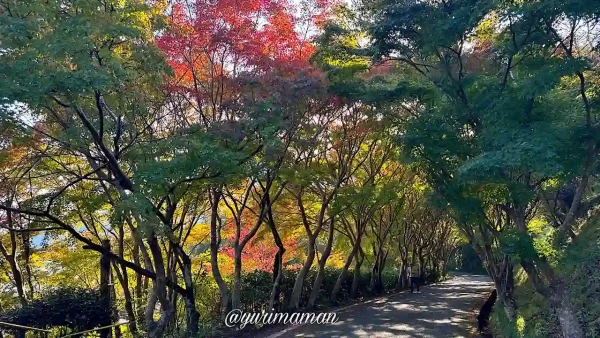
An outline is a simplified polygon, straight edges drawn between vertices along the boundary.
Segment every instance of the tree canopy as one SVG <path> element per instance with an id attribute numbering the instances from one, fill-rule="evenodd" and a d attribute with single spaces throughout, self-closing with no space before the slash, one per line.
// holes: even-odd
<path id="1" fill-rule="evenodd" d="M 600 331 L 597 306 L 578 297 L 571 275 L 592 266 L 598 226 L 598 62 L 600 5 L 594 1 L 363 0 L 352 5 L 330 0 L 278 1 L 145 1 L 141 0 L 69 1 L 0 0 L 0 319 L 37 328 L 74 332 L 128 322 L 99 332 L 101 337 L 201 337 L 229 331 L 221 320 L 230 309 L 294 311 L 334 305 L 361 297 L 409 287 L 407 268 L 419 265 L 420 277 L 432 282 L 445 277 L 451 267 L 484 265 L 498 292 L 498 319 L 520 335 L 534 335 L 538 319 L 528 316 L 534 306 L 554 314 L 542 335 L 592 337 Z M 34 309 L 73 306 L 79 302 L 91 305 L 86 318 L 40 321 Z M 600 288 L 594 277 L 580 276 L 579 282 Z M 23 336 L 25 331 L 0 326 L 0 330 Z M 588 261 L 573 261 L 582 250 L 588 253 Z M 537 297 L 533 301 L 521 295 L 528 289 Z"/>

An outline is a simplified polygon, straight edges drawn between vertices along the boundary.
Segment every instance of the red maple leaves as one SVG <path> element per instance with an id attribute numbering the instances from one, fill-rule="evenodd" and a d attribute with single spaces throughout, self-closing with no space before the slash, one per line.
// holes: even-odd
<path id="1" fill-rule="evenodd" d="M 304 1 L 293 5 L 286 1 L 278 0 L 198 0 L 194 1 L 176 1 L 169 13 L 169 28 L 157 38 L 158 45 L 164 52 L 168 61 L 175 71 L 174 86 L 195 86 L 204 81 L 221 81 L 225 77 L 231 78 L 242 72 L 264 71 L 278 67 L 306 66 L 314 48 L 309 41 L 316 32 L 316 27 L 323 22 L 323 18 L 330 12 L 333 4 L 330 0 Z"/>
<path id="2" fill-rule="evenodd" d="M 274 258 L 279 249 L 274 243 L 269 231 L 265 229 L 265 232 L 252 238 L 244 248 L 242 252 L 243 271 L 250 272 L 255 270 L 272 271 Z M 235 226 L 233 219 L 230 219 L 225 226 L 227 233 L 224 237 L 224 244 L 221 253 L 228 257 L 233 261 L 235 256 L 233 244 L 235 240 L 235 231 L 233 230 Z M 284 257 L 284 263 L 294 258 L 298 243 L 295 236 L 290 235 L 283 237 L 283 243 L 287 253 Z M 250 216 L 243 217 L 243 222 L 240 231 L 240 238 L 244 238 L 248 234 L 255 223 L 256 219 Z"/>

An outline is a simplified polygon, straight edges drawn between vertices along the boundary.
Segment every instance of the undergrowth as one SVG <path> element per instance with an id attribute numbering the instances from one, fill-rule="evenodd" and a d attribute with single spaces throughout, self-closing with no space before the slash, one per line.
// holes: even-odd
<path id="1" fill-rule="evenodd" d="M 573 308 L 577 309 L 577 315 L 587 337 L 600 337 L 600 227 L 594 225 L 584 229 L 575 242 L 566 249 L 554 264 L 565 282 Z M 491 325 L 495 337 L 512 338 L 562 337 L 555 312 L 539 293 L 537 293 L 522 269 L 515 270 L 515 298 L 517 305 L 517 318 L 513 323 L 509 322 L 505 315 L 501 304 L 497 303 L 492 316 Z"/>

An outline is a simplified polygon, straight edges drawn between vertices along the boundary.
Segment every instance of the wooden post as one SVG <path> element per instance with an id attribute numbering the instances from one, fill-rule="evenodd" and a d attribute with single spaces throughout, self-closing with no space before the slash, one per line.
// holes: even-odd
<path id="1" fill-rule="evenodd" d="M 110 252 L 110 240 L 102 240 L 102 246 L 104 250 L 101 257 L 100 262 L 100 294 L 102 298 L 102 308 L 109 310 L 111 303 L 111 290 L 110 286 L 111 280 L 111 269 L 110 258 L 107 253 Z M 100 330 L 100 338 L 111 338 L 112 336 L 111 332 L 112 332 L 111 328 L 107 328 Z M 102 326 L 111 326 L 111 313 L 110 313 L 105 323 L 102 324 Z"/>

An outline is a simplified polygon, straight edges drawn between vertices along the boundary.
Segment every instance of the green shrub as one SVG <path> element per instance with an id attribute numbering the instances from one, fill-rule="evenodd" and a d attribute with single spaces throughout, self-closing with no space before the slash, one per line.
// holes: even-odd
<path id="1" fill-rule="evenodd" d="M 60 287 L 48 291 L 39 299 L 33 300 L 26 305 L 12 311 L 6 313 L 0 314 L 0 321 L 12 323 L 24 326 L 50 330 L 57 330 L 64 333 L 69 330 L 76 332 L 88 330 L 100 327 L 111 321 L 112 307 L 104 305 L 99 291 L 91 289 L 64 287 Z"/>

